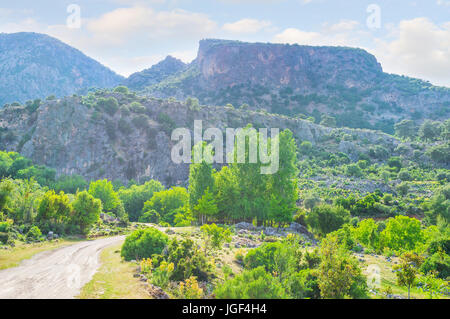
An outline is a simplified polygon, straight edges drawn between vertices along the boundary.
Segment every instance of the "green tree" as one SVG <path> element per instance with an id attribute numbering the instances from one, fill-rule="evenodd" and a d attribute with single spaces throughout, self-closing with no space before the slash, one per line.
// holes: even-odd
<path id="1" fill-rule="evenodd" d="M 101 200 L 103 209 L 106 212 L 111 212 L 121 202 L 117 194 L 114 190 L 112 183 L 106 179 L 100 180 L 91 182 L 89 186 L 89 192 L 93 197 Z"/>
<path id="2" fill-rule="evenodd" d="M 118 191 L 118 195 L 124 206 L 125 210 L 128 214 L 131 221 L 138 221 L 140 217 L 143 212 L 144 203 L 152 198 L 153 194 L 160 191 L 165 190 L 163 186 L 159 181 L 151 180 L 141 185 L 131 185 L 128 189 L 123 188 Z"/>
<path id="3" fill-rule="evenodd" d="M 386 223 L 386 227 L 381 233 L 380 239 L 383 246 L 388 247 L 394 250 L 410 250 L 415 249 L 416 245 L 420 243 L 424 240 L 424 236 L 420 221 L 416 219 L 405 216 L 397 216 L 394 218 L 390 218 Z"/>
<path id="4" fill-rule="evenodd" d="M 189 185 L 188 189 L 189 193 L 189 206 L 192 212 L 196 213 L 196 216 L 201 224 L 203 224 L 205 215 L 200 211 L 194 209 L 199 203 L 199 202 L 208 190 L 213 193 L 214 186 L 213 169 L 211 164 L 206 161 L 206 152 L 211 152 L 211 149 L 204 142 L 203 144 L 194 145 L 192 155 L 194 160 L 196 152 L 203 152 L 204 155 L 200 163 L 193 162 L 190 166 L 189 177 Z"/>
<path id="5" fill-rule="evenodd" d="M 408 299 L 410 299 L 410 289 L 415 283 L 418 272 L 419 267 L 423 262 L 423 257 L 411 252 L 405 252 L 400 258 L 400 262 L 398 265 L 394 265 L 393 269 L 396 270 L 397 281 L 399 285 L 407 287 L 408 291 Z"/>
<path id="6" fill-rule="evenodd" d="M 434 122 L 430 120 L 425 120 L 419 129 L 419 136 L 422 140 L 427 141 L 432 141 L 439 137 L 441 135 L 441 131 L 442 127 L 440 122 Z"/>
<path id="7" fill-rule="evenodd" d="M 194 210 L 193 210 L 197 216 L 202 216 L 201 220 L 203 221 L 209 219 L 214 218 L 218 211 L 218 209 L 213 195 L 208 189 L 204 191 L 204 195 L 199 199 L 197 204 L 194 208 Z"/>
<path id="8" fill-rule="evenodd" d="M 417 128 L 414 121 L 412 120 L 406 120 L 406 119 L 399 122 L 394 125 L 395 133 L 395 135 L 401 138 L 408 138 L 412 139 L 417 133 Z"/>
<path id="9" fill-rule="evenodd" d="M 316 206 L 307 216 L 307 224 L 320 234 L 325 235 L 338 229 L 345 223 L 350 220 L 350 215 L 349 211 L 339 206 L 325 205 Z"/>
<path id="10" fill-rule="evenodd" d="M 320 293 L 323 298 L 342 299 L 347 297 L 356 298 L 363 298 L 366 294 L 366 281 L 359 267 L 358 262 L 344 247 L 339 245 L 337 236 L 328 236 L 322 240 L 320 248 L 320 256 L 321 260 L 318 272 L 318 278 Z"/>
<path id="11" fill-rule="evenodd" d="M 72 204 L 73 208 L 73 212 L 71 218 L 72 223 L 79 226 L 80 230 L 83 234 L 87 234 L 91 226 L 99 220 L 100 214 L 102 210 L 102 204 L 100 200 L 95 198 L 86 191 L 76 193 L 76 198 Z"/>
<path id="12" fill-rule="evenodd" d="M 269 143 L 279 143 L 279 167 L 277 172 L 269 175 L 267 183 L 267 190 L 271 198 L 269 213 L 269 219 L 280 224 L 290 223 L 297 208 L 296 203 L 298 199 L 298 182 L 297 178 L 299 171 L 297 165 L 297 146 L 291 130 L 285 130 L 279 134 L 278 139 L 271 139 Z"/>
<path id="13" fill-rule="evenodd" d="M 49 222 L 58 225 L 62 224 L 69 220 L 72 209 L 69 198 L 63 191 L 57 194 L 52 190 L 45 192 L 39 204 L 38 211 L 37 220 L 42 223 Z"/>
<path id="14" fill-rule="evenodd" d="M 161 216 L 161 221 L 169 224 L 173 225 L 176 214 L 179 212 L 179 208 L 185 207 L 188 203 L 188 194 L 186 189 L 181 187 L 173 187 L 175 188 L 154 193 L 151 199 L 144 203 L 143 213 L 147 212 L 151 210 L 155 210 Z"/>

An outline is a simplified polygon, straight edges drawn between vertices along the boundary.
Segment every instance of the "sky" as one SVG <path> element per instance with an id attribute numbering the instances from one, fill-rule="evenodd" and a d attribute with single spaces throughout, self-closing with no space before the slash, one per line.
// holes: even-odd
<path id="1" fill-rule="evenodd" d="M 196 57 L 199 40 L 206 38 L 231 39 L 252 42 L 294 43 L 308 45 L 325 45 L 357 47 L 362 48 L 375 55 L 385 72 L 420 78 L 437 85 L 450 87 L 450 0 L 251 0 L 43 0 L 0 0 L 0 32 L 10 33 L 23 31 L 45 33 L 57 38 L 78 49 L 120 74 L 126 76 L 149 67 L 170 55 L 189 63 Z"/>

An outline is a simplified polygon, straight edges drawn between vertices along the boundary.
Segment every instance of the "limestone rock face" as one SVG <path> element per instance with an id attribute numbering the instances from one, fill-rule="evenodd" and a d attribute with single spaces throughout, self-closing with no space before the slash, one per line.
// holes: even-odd
<path id="1" fill-rule="evenodd" d="M 225 105 L 230 103 L 237 107 L 247 103 L 251 109 L 264 109 L 272 113 L 291 115 L 304 114 L 318 118 L 323 114 L 336 116 L 338 126 L 360 128 L 379 129 L 393 134 L 393 124 L 400 119 L 413 118 L 419 121 L 426 118 L 447 119 L 450 114 L 450 88 L 436 87 L 427 82 L 402 76 L 384 73 L 380 64 L 373 55 L 361 49 L 342 47 L 323 47 L 262 43 L 248 43 L 224 40 L 201 40 L 197 58 L 185 68 L 143 91 L 148 96 L 184 99 L 190 96 L 198 98 L 201 103 L 209 105 Z"/>
<path id="2" fill-rule="evenodd" d="M 331 152 L 347 152 L 350 158 L 359 153 L 367 153 L 370 145 L 381 145 L 394 154 L 399 142 L 393 137 L 377 131 L 330 128 L 299 119 L 248 110 L 238 110 L 226 107 L 214 106 L 205 106 L 193 107 L 181 102 L 141 97 L 132 94 L 114 93 L 98 93 L 97 99 L 115 98 L 119 105 L 119 111 L 108 113 L 97 106 L 85 103 L 84 98 L 76 96 L 58 100 L 46 101 L 34 111 L 25 106 L 9 106 L 0 110 L 0 149 L 19 152 L 33 160 L 36 164 L 49 166 L 56 169 L 58 174 L 79 174 L 88 179 L 107 178 L 111 180 L 119 179 L 125 182 L 131 179 L 142 181 L 148 179 L 156 179 L 167 185 L 186 185 L 189 171 L 189 164 L 174 164 L 171 156 L 172 148 L 178 141 L 171 141 L 171 135 L 174 128 L 188 128 L 193 141 L 194 120 L 202 120 L 204 129 L 212 127 L 221 129 L 225 135 L 226 128 L 241 128 L 250 123 L 256 128 L 270 128 L 275 128 L 291 130 L 299 145 L 306 140 Z M 345 147 L 335 141 L 335 137 L 346 135 L 355 137 L 350 141 L 345 142 Z M 140 102 L 144 109 L 135 114 L 129 106 L 135 102 Z"/>
<path id="3" fill-rule="evenodd" d="M 124 79 L 96 61 L 88 57 L 81 52 L 52 37 L 42 34 L 21 32 L 23 33 L 0 34 L 0 108 L 6 103 L 18 102 L 23 103 L 28 100 L 40 98 L 41 99 L 54 94 L 59 97 L 74 94 L 92 87 L 103 88 L 113 87 Z"/>

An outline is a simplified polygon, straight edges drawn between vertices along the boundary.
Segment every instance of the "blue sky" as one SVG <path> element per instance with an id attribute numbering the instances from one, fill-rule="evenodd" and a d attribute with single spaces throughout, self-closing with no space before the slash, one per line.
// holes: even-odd
<path id="1" fill-rule="evenodd" d="M 450 0 L 297 0 L 85 0 L 55 1 L 45 0 L 38 1 L 24 0 L 8 1 L 1 0 L 0 5 L 0 32 L 32 31 L 49 34 L 79 49 L 124 76 L 148 67 L 170 54 L 187 62 L 195 58 L 199 39 L 205 38 L 221 38 L 263 42 L 294 43 L 313 45 L 339 45 L 364 48 L 377 57 L 386 72 L 403 74 L 428 80 L 435 84 L 450 86 Z M 70 3 L 80 6 L 80 28 L 69 27 L 67 21 L 73 12 L 66 12 Z"/>

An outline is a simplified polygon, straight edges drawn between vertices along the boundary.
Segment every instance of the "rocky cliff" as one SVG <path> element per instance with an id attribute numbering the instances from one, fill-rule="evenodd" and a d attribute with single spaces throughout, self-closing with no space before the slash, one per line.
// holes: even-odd
<path id="1" fill-rule="evenodd" d="M 367 130 L 330 128 L 299 119 L 248 110 L 237 110 L 229 107 L 205 106 L 160 99 L 139 97 L 131 93 L 123 93 L 99 91 L 84 97 L 75 96 L 53 101 L 47 101 L 35 109 L 23 106 L 9 106 L 0 110 L 0 149 L 19 152 L 30 158 L 37 164 L 43 164 L 56 169 L 59 174 L 79 174 L 90 179 L 106 178 L 126 180 L 133 179 L 141 181 L 150 178 L 158 179 L 167 185 L 184 184 L 188 176 L 188 164 L 174 164 L 171 159 L 171 150 L 174 143 L 170 139 L 170 134 L 175 127 L 186 127 L 192 131 L 194 120 L 203 120 L 203 128 L 214 127 L 222 129 L 244 127 L 249 123 L 258 128 L 262 127 L 288 129 L 292 131 L 299 144 L 306 140 L 310 141 L 320 149 L 333 153 L 344 152 L 353 160 L 357 160 L 360 153 L 367 153 L 370 145 L 384 146 L 393 156 L 399 141 L 393 137 L 383 133 Z M 118 102 L 119 108 L 103 109 L 104 100 L 115 98 Z"/>
<path id="2" fill-rule="evenodd" d="M 0 107 L 7 103 L 17 102 L 22 103 L 31 99 L 44 98 L 51 95 L 55 95 L 59 97 L 70 95 L 91 87 L 102 88 L 112 87 L 121 82 L 123 78 L 96 61 L 88 57 L 81 52 L 69 46 L 58 40 L 43 34 L 31 33 L 15 33 L 11 34 L 0 34 Z"/>
<path id="3" fill-rule="evenodd" d="M 167 56 L 164 60 L 152 66 L 151 68 L 143 70 L 144 71 L 134 73 L 127 78 L 123 83 L 123 84 L 131 89 L 136 90 L 141 90 L 146 87 L 154 85 L 164 80 L 168 77 L 181 71 L 185 69 L 187 65 L 180 60 L 175 58 L 171 56 Z"/>
<path id="4" fill-rule="evenodd" d="M 341 47 L 322 47 L 261 43 L 245 43 L 236 41 L 214 40 L 202 40 L 200 44 L 197 58 L 185 69 L 146 89 L 145 93 L 150 96 L 163 97 L 173 96 L 179 99 L 183 99 L 189 96 L 197 97 L 202 104 L 223 105 L 230 103 L 238 107 L 243 104 L 247 104 L 254 109 L 264 109 L 274 113 L 292 115 L 312 116 L 319 122 L 323 114 L 335 116 L 339 126 L 379 129 L 392 134 L 394 122 L 404 118 L 422 119 L 427 118 L 443 119 L 450 115 L 450 88 L 436 87 L 425 81 L 384 73 L 381 66 L 373 55 L 361 49 Z"/>

